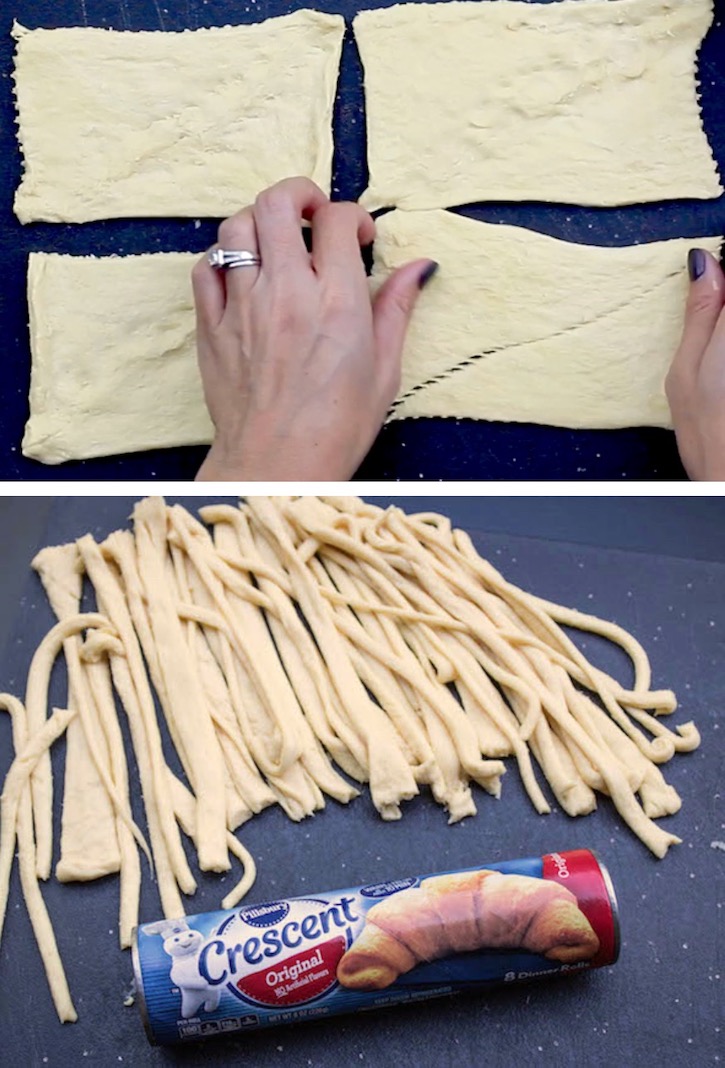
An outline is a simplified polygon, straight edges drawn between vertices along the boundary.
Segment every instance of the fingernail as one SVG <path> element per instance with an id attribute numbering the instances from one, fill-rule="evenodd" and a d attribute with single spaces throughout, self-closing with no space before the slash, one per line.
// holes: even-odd
<path id="1" fill-rule="evenodd" d="M 431 261 L 423 270 L 420 275 L 418 282 L 419 289 L 423 289 L 438 270 L 439 268 L 439 263 L 435 261 Z"/>
<path id="2" fill-rule="evenodd" d="M 702 249 L 694 248 L 689 251 L 688 258 L 688 269 L 690 278 L 693 282 L 699 279 L 705 273 L 707 266 L 707 258 L 705 253 Z"/>

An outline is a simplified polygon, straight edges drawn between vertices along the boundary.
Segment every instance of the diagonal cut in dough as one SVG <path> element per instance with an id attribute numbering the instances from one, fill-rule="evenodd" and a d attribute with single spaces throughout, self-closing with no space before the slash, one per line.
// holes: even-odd
<path id="1" fill-rule="evenodd" d="M 122 216 L 227 216 L 268 186 L 290 175 L 306 175 L 329 192 L 333 146 L 331 120 L 344 28 L 342 17 L 304 10 L 253 25 L 206 29 L 180 33 L 122 32 L 96 28 L 26 29 L 16 23 L 12 32 L 17 41 L 15 78 L 20 140 L 26 169 L 15 199 L 15 211 L 22 223 L 37 220 L 77 222 Z"/>
<path id="2" fill-rule="evenodd" d="M 487 224 L 443 211 L 417 212 L 394 211 L 378 219 L 373 281 L 376 286 L 396 267 L 433 251 L 441 267 L 416 309 L 406 340 L 401 390 L 389 417 L 443 416 L 540 423 L 573 428 L 606 428 L 672 425 L 664 390 L 664 378 L 680 338 L 688 281 L 684 264 L 692 241 L 683 239 L 619 248 L 576 245 L 520 228 Z M 697 238 L 697 243 L 717 256 L 721 238 Z"/>
<path id="3" fill-rule="evenodd" d="M 453 206 L 484 200 L 533 200 L 605 206 L 685 197 L 716 198 L 723 191 L 701 123 L 695 78 L 697 50 L 712 21 L 713 0 L 560 0 L 554 3 L 497 2 L 409 3 L 360 13 L 352 23 L 364 66 L 370 184 L 361 201 L 369 211 L 387 206 L 417 209 Z"/>

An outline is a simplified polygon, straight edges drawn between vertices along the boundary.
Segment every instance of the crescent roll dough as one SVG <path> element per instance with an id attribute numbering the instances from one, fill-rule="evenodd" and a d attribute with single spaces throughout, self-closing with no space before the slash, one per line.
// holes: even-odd
<path id="1" fill-rule="evenodd" d="M 625 247 L 594 247 L 562 241 L 522 228 L 488 224 L 444 211 L 393 211 L 378 219 L 373 278 L 377 286 L 395 268 L 415 258 L 433 255 L 441 266 L 419 302 L 405 341 L 401 391 L 393 406 L 391 417 L 444 416 L 541 423 L 574 428 L 606 428 L 671 425 L 663 381 L 680 338 L 688 284 L 685 262 L 692 241 L 682 239 Z M 720 238 L 697 238 L 697 243 L 717 255 Z"/>
<path id="2" fill-rule="evenodd" d="M 204 443 L 212 440 L 213 427 L 205 405 L 195 354 L 193 304 L 190 275 L 195 255 L 175 253 L 101 259 L 37 253 L 30 256 L 28 282 L 32 362 L 30 393 L 30 414 L 22 443 L 23 454 L 47 463 L 135 451 L 147 448 Z"/>
<path id="3" fill-rule="evenodd" d="M 262 189 L 290 175 L 305 175 L 329 191 L 333 147 L 331 121 L 344 28 L 342 17 L 304 10 L 253 25 L 180 32 L 120 32 L 90 27 L 29 31 L 16 23 L 16 89 L 20 140 L 27 169 L 15 198 L 15 211 L 22 222 L 39 220 L 76 222 L 122 216 L 227 216 L 253 200 Z"/>
<path id="4" fill-rule="evenodd" d="M 695 81 L 696 52 L 712 21 L 713 0 L 562 0 L 552 3 L 523 3 L 512 0 L 489 2 L 412 3 L 359 13 L 353 24 L 364 67 L 370 184 L 361 202 L 370 210 L 390 205 L 414 209 L 452 206 L 485 200 L 538 200 L 603 206 L 686 197 L 715 198 L 723 191 L 701 123 Z"/>

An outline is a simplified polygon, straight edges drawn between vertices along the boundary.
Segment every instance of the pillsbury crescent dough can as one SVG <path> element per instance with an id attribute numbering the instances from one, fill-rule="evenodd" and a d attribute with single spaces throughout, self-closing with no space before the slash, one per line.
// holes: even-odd
<path id="1" fill-rule="evenodd" d="M 133 958 L 138 996 L 148 1037 L 154 1043 L 172 1043 L 419 1000 L 495 984 L 580 971 L 612 964 L 618 956 L 619 938 L 616 904 L 608 873 L 590 850 L 575 850 L 439 874 L 396 879 L 338 891 L 320 893 L 142 925 L 134 933 Z"/>

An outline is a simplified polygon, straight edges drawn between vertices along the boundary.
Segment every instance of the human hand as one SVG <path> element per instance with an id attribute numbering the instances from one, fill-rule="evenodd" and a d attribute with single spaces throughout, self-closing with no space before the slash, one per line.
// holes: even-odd
<path id="1" fill-rule="evenodd" d="M 204 258 L 195 265 L 192 276 L 196 308 L 198 355 L 206 402 L 217 433 L 196 478 L 202 480 L 349 480 L 370 447 L 399 388 L 401 354 L 407 326 L 420 288 L 434 272 L 433 260 L 417 260 L 393 272 L 371 302 L 360 247 L 373 241 L 376 225 L 365 210 L 353 203 L 332 203 L 316 185 L 303 177 L 284 180 L 261 194 L 254 204 L 221 223 L 218 242 L 222 248 L 258 251 L 262 266 L 217 271 Z M 311 222 L 312 252 L 306 250 L 301 230 L 301 219 Z"/>
<path id="2" fill-rule="evenodd" d="M 701 249 L 692 249 L 688 261 L 691 281 L 682 340 L 667 377 L 665 385 L 682 462 L 691 480 L 725 480 L 725 311 L 725 275 L 713 256 Z"/>

